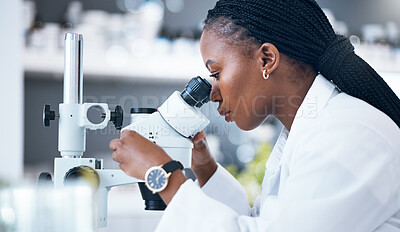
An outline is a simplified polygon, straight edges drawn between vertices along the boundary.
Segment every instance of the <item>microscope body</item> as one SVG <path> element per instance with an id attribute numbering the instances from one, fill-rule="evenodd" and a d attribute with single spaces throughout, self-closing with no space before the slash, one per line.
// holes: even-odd
<path id="1" fill-rule="evenodd" d="M 190 168 L 193 143 L 188 137 L 193 136 L 204 129 L 210 122 L 199 110 L 198 108 L 191 106 L 183 100 L 180 92 L 176 91 L 154 112 L 149 114 L 149 109 L 144 113 L 140 111 L 140 108 L 135 108 L 131 110 L 131 124 L 121 130 L 133 130 L 137 132 L 154 143 L 163 148 L 170 157 L 175 160 L 179 160 L 185 168 Z"/>
<path id="2" fill-rule="evenodd" d="M 52 111 L 49 105 L 45 106 L 43 112 L 43 122 L 45 126 L 50 126 L 50 121 L 59 118 L 58 147 L 62 158 L 55 158 L 54 169 L 54 187 L 59 188 L 82 179 L 94 188 L 96 200 L 95 209 L 96 223 L 97 227 L 105 227 L 107 223 L 107 211 L 108 193 L 111 187 L 129 184 L 138 183 L 147 209 L 162 209 L 165 205 L 160 197 L 156 194 L 149 193 L 141 180 L 128 176 L 121 169 L 103 169 L 103 159 L 87 158 L 82 158 L 83 154 L 86 149 L 86 130 L 104 129 L 111 120 L 117 129 L 121 129 L 123 118 L 122 107 L 116 106 L 114 113 L 110 111 L 106 103 L 83 103 L 83 82 L 82 65 L 83 39 L 81 34 L 67 33 L 65 37 L 65 56 L 63 98 L 64 102 L 59 105 L 59 115 Z M 187 168 L 191 168 L 191 157 L 193 144 L 188 137 L 193 136 L 202 130 L 209 124 L 209 120 L 197 109 L 209 101 L 209 94 L 212 86 L 205 80 L 197 76 L 190 81 L 182 92 L 175 91 L 157 110 L 145 111 L 136 108 L 131 113 L 131 124 L 122 130 L 134 130 L 146 138 L 163 148 L 172 159 L 178 160 Z M 100 123 L 93 123 L 88 118 L 88 113 L 91 108 L 95 108 L 101 111 L 101 115 L 103 119 Z M 39 177 L 39 183 L 52 181 L 50 173 L 42 173 Z"/>

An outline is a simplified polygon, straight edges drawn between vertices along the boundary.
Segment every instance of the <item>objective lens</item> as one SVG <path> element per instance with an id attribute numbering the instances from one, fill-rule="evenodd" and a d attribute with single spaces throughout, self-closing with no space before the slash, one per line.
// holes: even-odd
<path id="1" fill-rule="evenodd" d="M 185 87 L 185 89 L 181 92 L 181 96 L 190 106 L 199 107 L 206 103 L 210 100 L 209 97 L 211 90 L 211 85 L 207 80 L 202 78 L 199 76 L 192 78 L 189 82 Z"/>

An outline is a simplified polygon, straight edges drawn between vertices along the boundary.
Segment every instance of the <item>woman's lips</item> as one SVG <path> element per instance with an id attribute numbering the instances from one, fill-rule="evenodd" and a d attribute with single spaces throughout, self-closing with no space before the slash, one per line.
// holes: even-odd
<path id="1" fill-rule="evenodd" d="M 232 120 L 231 116 L 232 118 L 232 113 L 233 112 L 229 111 L 225 114 L 225 119 L 227 122 L 231 122 Z"/>

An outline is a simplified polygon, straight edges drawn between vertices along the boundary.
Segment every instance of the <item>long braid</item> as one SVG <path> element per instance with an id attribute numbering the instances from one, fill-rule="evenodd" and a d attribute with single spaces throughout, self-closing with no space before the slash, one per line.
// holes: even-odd
<path id="1" fill-rule="evenodd" d="M 340 89 L 348 94 L 363 100 L 385 113 L 400 127 L 400 100 L 381 77 L 362 59 L 354 53 L 354 48 L 348 39 L 335 33 L 325 14 L 314 0 L 219 0 L 213 9 L 209 10 L 205 24 L 205 29 L 211 27 L 221 19 L 225 20 L 226 27 L 229 23 L 229 28 L 224 33 L 229 35 L 242 30 L 249 37 L 261 44 L 268 42 L 274 44 L 280 52 L 294 59 L 310 64 L 326 78 L 336 84 Z"/>

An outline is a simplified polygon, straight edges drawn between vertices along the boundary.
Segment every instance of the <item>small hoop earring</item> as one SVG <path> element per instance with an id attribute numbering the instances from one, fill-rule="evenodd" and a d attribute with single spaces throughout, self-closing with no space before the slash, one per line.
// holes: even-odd
<path id="1" fill-rule="evenodd" d="M 266 81 L 269 77 L 271 75 L 269 74 L 266 75 L 266 70 L 263 70 L 263 77 Z"/>

